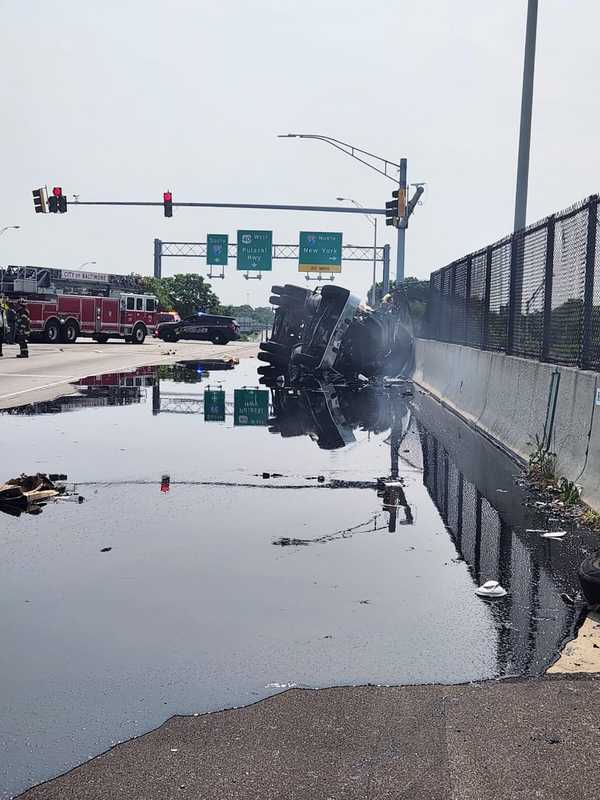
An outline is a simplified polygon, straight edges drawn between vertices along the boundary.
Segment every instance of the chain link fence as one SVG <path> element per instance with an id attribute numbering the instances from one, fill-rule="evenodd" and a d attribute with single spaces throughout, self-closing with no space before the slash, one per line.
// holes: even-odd
<path id="1" fill-rule="evenodd" d="M 599 197 L 593 195 L 578 203 L 432 273 L 430 280 L 430 299 L 426 331 L 429 338 L 560 364 L 578 366 L 585 369 L 600 370 L 600 243 L 597 238 Z"/>

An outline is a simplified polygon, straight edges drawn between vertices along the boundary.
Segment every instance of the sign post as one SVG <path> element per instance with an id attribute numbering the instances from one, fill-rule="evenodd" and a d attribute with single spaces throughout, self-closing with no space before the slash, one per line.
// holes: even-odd
<path id="1" fill-rule="evenodd" d="M 234 389 L 234 426 L 266 426 L 268 423 L 269 392 L 267 390 L 251 389 Z"/>
<path id="2" fill-rule="evenodd" d="M 272 271 L 272 231 L 263 231 L 239 230 L 237 233 L 237 271 Z"/>
<path id="3" fill-rule="evenodd" d="M 314 232 L 300 232 L 299 247 L 299 272 L 318 272 L 341 273 L 342 249 L 342 233 Z"/>

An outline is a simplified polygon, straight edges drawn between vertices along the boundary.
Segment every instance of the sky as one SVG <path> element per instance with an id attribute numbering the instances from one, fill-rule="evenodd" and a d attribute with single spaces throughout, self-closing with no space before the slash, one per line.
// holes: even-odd
<path id="1" fill-rule="evenodd" d="M 161 208 L 71 207 L 66 215 L 34 215 L 31 191 L 36 187 L 60 185 L 68 196 L 78 194 L 81 200 L 162 200 L 162 192 L 171 189 L 175 201 L 274 203 L 335 205 L 337 196 L 350 197 L 367 206 L 383 208 L 394 187 L 391 182 L 322 142 L 277 138 L 278 133 L 297 132 L 329 135 L 395 161 L 407 157 L 409 182 L 424 181 L 427 189 L 407 231 L 406 274 L 426 279 L 433 270 L 510 232 L 513 222 L 526 0 L 418 0 L 276 0 L 221 0 L 105 0 L 100 4 L 73 0 L 0 0 L 3 33 L 0 60 L 2 78 L 0 226 L 20 224 L 0 237 L 0 264 L 42 265 L 73 269 L 90 260 L 94 271 L 152 274 L 154 237 L 167 241 L 205 241 L 207 233 L 228 233 L 233 242 L 238 229 L 272 229 L 274 243 L 297 243 L 299 231 L 341 231 L 345 244 L 372 245 L 373 228 L 365 216 L 291 212 L 175 208 L 172 219 L 164 219 Z M 528 215 L 529 223 L 599 190 L 598 103 L 600 84 L 597 51 L 600 5 L 594 0 L 541 0 L 539 9 Z M 266 304 L 271 283 L 306 283 L 293 261 L 278 260 L 262 280 L 246 281 L 230 262 L 224 279 L 212 286 L 224 303 Z M 337 282 L 364 296 L 372 278 L 370 263 L 345 264 Z M 203 260 L 163 259 L 163 274 L 208 270 Z M 395 244 L 395 230 L 379 219 L 379 241 Z"/>

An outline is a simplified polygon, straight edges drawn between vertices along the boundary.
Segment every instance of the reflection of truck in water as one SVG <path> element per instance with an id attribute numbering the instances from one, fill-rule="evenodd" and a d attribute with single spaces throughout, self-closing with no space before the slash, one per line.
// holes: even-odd
<path id="1" fill-rule="evenodd" d="M 154 367 L 141 367 L 133 371 L 87 377 L 78 381 L 73 385 L 79 389 L 79 393 L 64 396 L 56 399 L 8 409 L 0 413 L 5 414 L 29 416 L 45 414 L 56 414 L 73 411 L 91 407 L 120 406 L 138 404 L 146 399 L 146 388 L 154 386 L 156 379 Z"/>
<path id="2" fill-rule="evenodd" d="M 66 294 L 58 294 L 54 296 L 37 299 L 26 299 L 30 314 L 32 336 L 40 336 L 49 343 L 65 342 L 74 343 L 78 337 L 89 337 L 100 343 L 105 343 L 110 338 L 120 338 L 136 344 L 142 344 L 147 335 L 152 335 L 157 327 L 158 313 L 158 301 L 153 295 L 122 293 L 110 297 Z"/>

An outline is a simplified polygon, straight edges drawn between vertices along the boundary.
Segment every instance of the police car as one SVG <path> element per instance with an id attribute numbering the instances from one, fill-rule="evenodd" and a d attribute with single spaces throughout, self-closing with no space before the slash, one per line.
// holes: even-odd
<path id="1" fill-rule="evenodd" d="M 197 313 L 192 316 L 182 319 L 176 322 L 166 322 L 159 324 L 155 336 L 167 342 L 175 342 L 181 339 L 208 341 L 221 345 L 240 338 L 240 327 L 234 318 L 225 316 L 201 313 Z"/>

